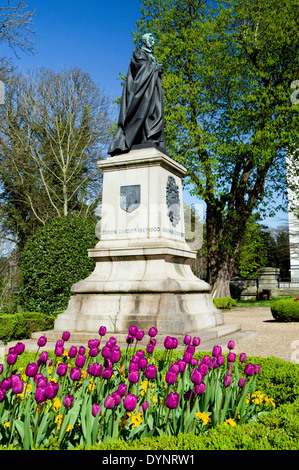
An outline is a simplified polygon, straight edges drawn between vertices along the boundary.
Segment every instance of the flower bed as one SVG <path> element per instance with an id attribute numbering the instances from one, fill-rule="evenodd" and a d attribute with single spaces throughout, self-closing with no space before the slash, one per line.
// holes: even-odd
<path id="1" fill-rule="evenodd" d="M 18 365 L 25 348 L 21 341 L 9 351 L 4 364 L 0 365 L 0 445 L 7 447 L 12 444 L 16 449 L 32 449 L 55 441 L 61 449 L 70 449 L 76 446 L 91 446 L 120 438 L 128 444 L 137 438 L 149 438 L 157 436 L 177 436 L 190 433 L 196 436 L 223 423 L 231 427 L 248 422 L 259 414 L 272 410 L 275 405 L 272 398 L 255 388 L 260 366 L 247 361 L 246 353 L 238 356 L 233 352 L 234 342 L 229 340 L 227 354 L 223 353 L 222 348 L 216 344 L 211 355 L 206 354 L 200 359 L 195 358 L 196 348 L 200 342 L 199 338 L 185 335 L 185 351 L 177 352 L 178 340 L 169 336 L 165 339 L 163 352 L 156 350 L 157 329 L 151 328 L 148 333 L 148 343 L 146 349 L 139 348 L 139 342 L 144 336 L 144 332 L 133 326 L 129 330 L 126 349 L 122 351 L 112 336 L 104 343 L 105 327 L 100 327 L 98 336 L 84 347 L 69 346 L 70 334 L 66 331 L 57 343 L 52 362 L 47 351 L 40 352 L 39 348 L 46 346 L 47 338 L 43 336 L 37 341 L 37 351 L 32 361 L 20 369 Z"/>

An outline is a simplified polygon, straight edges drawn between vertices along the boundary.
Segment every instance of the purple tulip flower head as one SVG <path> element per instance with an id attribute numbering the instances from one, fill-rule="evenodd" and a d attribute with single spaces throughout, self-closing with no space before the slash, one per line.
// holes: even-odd
<path id="1" fill-rule="evenodd" d="M 253 364 L 249 363 L 247 364 L 246 365 L 244 369 L 244 373 L 249 376 L 253 376 L 255 372 L 255 366 Z"/>
<path id="2" fill-rule="evenodd" d="M 127 389 L 127 385 L 124 383 L 120 383 L 117 390 L 118 392 L 121 396 L 125 396 Z"/>
<path id="3" fill-rule="evenodd" d="M 203 382 L 199 384 L 194 386 L 194 390 L 196 394 L 201 395 L 205 393 L 206 389 L 206 384 Z"/>
<path id="4" fill-rule="evenodd" d="M 71 408 L 73 404 L 74 398 L 74 396 L 70 395 L 66 395 L 63 401 L 63 405 L 67 408 Z"/>
<path id="5" fill-rule="evenodd" d="M 24 343 L 19 342 L 15 345 L 14 350 L 14 351 L 17 355 L 21 355 L 24 352 L 25 348 L 25 347 Z"/>
<path id="6" fill-rule="evenodd" d="M 42 336 L 38 339 L 37 343 L 39 347 L 41 347 L 45 346 L 45 345 L 47 342 L 47 338 L 46 336 Z"/>
<path id="7" fill-rule="evenodd" d="M 68 355 L 71 359 L 72 358 L 76 357 L 78 351 L 77 347 L 73 346 L 72 345 L 70 349 L 69 350 Z"/>
<path id="8" fill-rule="evenodd" d="M 175 372 L 169 371 L 167 372 L 166 373 L 165 380 L 168 385 L 174 384 L 176 381 L 177 376 Z"/>
<path id="9" fill-rule="evenodd" d="M 199 337 L 194 337 L 192 343 L 194 346 L 198 346 L 200 344 L 201 340 Z"/>
<path id="10" fill-rule="evenodd" d="M 46 399 L 46 397 L 44 395 L 44 388 L 38 387 L 37 386 L 34 397 L 37 403 L 41 403 L 45 401 Z"/>
<path id="11" fill-rule="evenodd" d="M 1 404 L 4 400 L 6 395 L 6 390 L 0 386 L 0 402 Z"/>
<path id="12" fill-rule="evenodd" d="M 235 342 L 232 340 L 231 339 L 228 343 L 227 347 L 231 350 L 235 348 Z"/>
<path id="13" fill-rule="evenodd" d="M 137 396 L 133 394 L 128 394 L 125 398 L 123 404 L 124 408 L 128 411 L 131 412 L 135 410 L 137 404 L 137 400 L 138 400 Z"/>
<path id="14" fill-rule="evenodd" d="M 230 351 L 227 356 L 227 360 L 230 362 L 235 362 L 236 358 L 236 354 Z"/>
<path id="15" fill-rule="evenodd" d="M 217 346 L 217 345 L 213 347 L 212 355 L 215 357 L 217 357 L 221 355 L 222 354 L 222 350 L 221 346 Z"/>
<path id="16" fill-rule="evenodd" d="M 62 336 L 62 340 L 64 341 L 68 341 L 70 337 L 70 332 L 66 331 L 64 332 L 63 332 Z"/>
<path id="17" fill-rule="evenodd" d="M 12 392 L 15 394 L 21 394 L 23 391 L 24 387 L 24 383 L 19 379 L 12 382 Z"/>
<path id="18" fill-rule="evenodd" d="M 92 413 L 93 417 L 95 417 L 99 414 L 101 414 L 101 406 L 99 404 L 95 403 L 92 406 Z"/>
<path id="19" fill-rule="evenodd" d="M 244 388 L 246 384 L 246 379 L 241 377 L 239 380 L 238 385 L 240 388 Z"/>
<path id="20" fill-rule="evenodd" d="M 184 344 L 186 345 L 190 344 L 192 337 L 191 339 L 191 335 L 187 335 L 187 333 L 184 338 Z"/>
<path id="21" fill-rule="evenodd" d="M 167 398 L 166 402 L 166 406 L 170 409 L 174 409 L 178 407 L 180 397 L 178 393 L 170 392 L 170 393 Z"/>
<path id="22" fill-rule="evenodd" d="M 108 395 L 105 400 L 104 405 L 106 409 L 113 409 L 115 405 L 115 399 L 111 396 L 113 395 Z"/>
<path id="23" fill-rule="evenodd" d="M 156 336 L 158 332 L 157 328 L 153 327 L 152 326 L 149 330 L 148 334 L 151 338 Z"/>
<path id="24" fill-rule="evenodd" d="M 81 377 L 81 369 L 77 368 L 78 367 L 73 367 L 70 371 L 70 376 L 71 380 L 75 381 L 79 381 Z"/>
<path id="25" fill-rule="evenodd" d="M 223 383 L 225 387 L 227 387 L 231 385 L 232 379 L 231 375 L 229 375 L 227 374 L 224 378 Z"/>
<path id="26" fill-rule="evenodd" d="M 66 375 L 68 367 L 69 366 L 65 363 L 59 363 L 56 370 L 58 376 L 59 375 L 61 377 Z"/>
<path id="27" fill-rule="evenodd" d="M 18 356 L 16 353 L 12 352 L 9 352 L 7 356 L 6 361 L 8 365 L 14 365 L 16 363 Z"/>
<path id="28" fill-rule="evenodd" d="M 106 326 L 101 326 L 99 329 L 99 335 L 101 336 L 105 336 L 107 330 Z"/>
<path id="29" fill-rule="evenodd" d="M 51 381 L 50 383 L 49 381 L 45 388 L 43 394 L 44 392 L 44 395 L 47 399 L 52 400 L 57 395 L 59 387 L 58 383 Z"/>
<path id="30" fill-rule="evenodd" d="M 200 373 L 198 369 L 193 369 L 191 372 L 191 382 L 195 384 L 195 385 L 199 385 L 202 382 L 203 378 L 202 374 Z"/>
<path id="31" fill-rule="evenodd" d="M 75 366 L 79 368 L 80 368 L 84 367 L 86 359 L 86 356 L 84 355 L 79 354 L 76 358 L 75 361 Z"/>
<path id="32" fill-rule="evenodd" d="M 151 364 L 148 364 L 145 370 L 144 374 L 146 378 L 151 380 L 155 379 L 157 372 L 157 367 Z"/>
<path id="33" fill-rule="evenodd" d="M 103 367 L 101 364 L 95 363 L 91 363 L 88 368 L 88 372 L 91 376 L 96 377 L 100 377 L 102 373 Z"/>
<path id="34" fill-rule="evenodd" d="M 247 359 L 247 357 L 246 353 L 240 353 L 240 354 L 239 358 L 240 362 L 245 363 Z"/>
<path id="35" fill-rule="evenodd" d="M 29 363 L 26 368 L 25 373 L 27 377 L 33 377 L 37 374 L 38 370 L 38 364 L 36 363 Z"/>

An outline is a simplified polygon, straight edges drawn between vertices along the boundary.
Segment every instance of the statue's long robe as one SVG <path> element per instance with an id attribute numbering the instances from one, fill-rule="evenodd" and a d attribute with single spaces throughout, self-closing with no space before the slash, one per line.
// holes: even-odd
<path id="1" fill-rule="evenodd" d="M 108 152 L 111 156 L 119 153 L 128 152 L 132 147 L 137 146 L 139 147 L 151 145 L 157 146 L 162 151 L 166 151 L 164 127 L 162 83 L 161 78 L 161 67 L 156 63 L 155 58 L 142 49 L 136 49 L 133 54 L 127 76 L 123 91 L 117 131 Z"/>

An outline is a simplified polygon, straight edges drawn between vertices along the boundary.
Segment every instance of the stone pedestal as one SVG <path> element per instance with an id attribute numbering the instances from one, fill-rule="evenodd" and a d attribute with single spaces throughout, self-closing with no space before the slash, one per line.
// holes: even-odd
<path id="1" fill-rule="evenodd" d="M 209 292 L 211 287 L 192 273 L 190 263 L 196 256 L 185 241 L 183 202 L 181 180 L 186 174 L 186 169 L 155 148 L 134 150 L 126 154 L 111 157 L 98 163 L 103 173 L 103 191 L 101 233 L 100 240 L 94 249 L 89 249 L 88 256 L 96 261 L 95 270 L 89 277 L 73 285 L 71 296 L 67 310 L 59 315 L 55 323 L 55 330 L 64 330 L 97 332 L 100 325 L 105 325 L 110 333 L 123 333 L 128 331 L 128 326 L 133 324 L 145 331 L 152 326 L 157 327 L 160 334 L 179 334 L 192 333 L 223 324 L 223 315 L 214 305 Z"/>

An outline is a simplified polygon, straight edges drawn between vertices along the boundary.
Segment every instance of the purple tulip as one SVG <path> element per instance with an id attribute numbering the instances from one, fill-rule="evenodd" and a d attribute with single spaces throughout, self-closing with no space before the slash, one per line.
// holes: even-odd
<path id="1" fill-rule="evenodd" d="M 205 355 L 202 360 L 202 364 L 203 363 L 208 365 L 208 368 L 211 364 L 212 360 L 210 356 L 209 355 Z"/>
<path id="2" fill-rule="evenodd" d="M 60 348 L 60 347 L 64 347 L 64 341 L 62 340 L 57 340 L 56 343 L 55 347 Z"/>
<path id="3" fill-rule="evenodd" d="M 255 369 L 254 373 L 257 374 L 260 372 L 260 365 L 258 364 L 255 365 Z"/>
<path id="4" fill-rule="evenodd" d="M 70 337 L 70 332 L 66 331 L 64 332 L 63 332 L 62 336 L 62 340 L 64 341 L 68 341 Z"/>
<path id="5" fill-rule="evenodd" d="M 59 387 L 58 383 L 51 381 L 50 383 L 49 381 L 45 388 L 43 393 L 46 398 L 52 400 L 57 395 Z"/>
<path id="6" fill-rule="evenodd" d="M 246 379 L 244 378 L 240 378 L 238 384 L 238 385 L 240 388 L 244 388 L 246 384 Z"/>
<path id="7" fill-rule="evenodd" d="M 46 386 L 48 382 L 46 377 L 42 376 L 40 377 L 36 380 L 36 384 L 38 388 L 43 388 L 43 390 Z M 35 377 L 36 379 L 36 376 Z"/>
<path id="8" fill-rule="evenodd" d="M 113 409 L 115 405 L 115 399 L 110 395 L 108 395 L 105 400 L 104 405 L 106 409 Z"/>
<path id="9" fill-rule="evenodd" d="M 145 332 L 140 329 L 138 329 L 135 336 L 137 341 L 141 341 L 143 339 Z"/>
<path id="10" fill-rule="evenodd" d="M 249 363 L 247 364 L 246 365 L 244 369 L 244 373 L 249 376 L 253 376 L 255 372 L 255 366 L 253 364 Z"/>
<path id="11" fill-rule="evenodd" d="M 166 372 L 165 380 L 168 385 L 174 384 L 176 381 L 177 375 L 173 372 L 170 371 Z"/>
<path id="12" fill-rule="evenodd" d="M 155 347 L 155 343 L 151 340 L 148 344 L 146 348 L 146 351 L 148 354 L 152 354 L 154 351 Z"/>
<path id="13" fill-rule="evenodd" d="M 130 326 L 129 329 L 129 335 L 133 336 L 134 338 L 136 334 L 138 329 L 137 326 Z"/>
<path id="14" fill-rule="evenodd" d="M 47 341 L 47 337 L 46 336 L 42 336 L 38 339 L 37 343 L 39 347 L 42 347 L 46 345 Z"/>
<path id="15" fill-rule="evenodd" d="M 144 413 L 149 407 L 149 403 L 148 401 L 144 401 L 141 405 L 140 408 L 140 412 Z"/>
<path id="16" fill-rule="evenodd" d="M 74 396 L 70 395 L 66 395 L 63 401 L 63 405 L 67 408 L 68 408 L 72 407 L 74 399 Z"/>
<path id="17" fill-rule="evenodd" d="M 203 377 L 201 373 L 197 370 L 199 369 L 193 369 L 191 373 L 191 382 L 195 384 L 195 385 L 199 385 L 202 381 Z"/>
<path id="18" fill-rule="evenodd" d="M 213 348 L 212 355 L 215 357 L 217 357 L 221 355 L 222 354 L 222 350 L 221 346 L 214 346 Z"/>
<path id="19" fill-rule="evenodd" d="M 107 330 L 106 326 L 101 326 L 99 329 L 99 335 L 101 336 L 105 336 Z"/>
<path id="20" fill-rule="evenodd" d="M 204 363 L 201 363 L 198 367 L 199 372 L 204 376 L 207 374 L 208 370 L 208 365 Z"/>
<path id="21" fill-rule="evenodd" d="M 294 301 L 298 301 L 299 300 L 299 296 L 295 298 Z"/>
<path id="22" fill-rule="evenodd" d="M 194 337 L 192 343 L 194 346 L 198 346 L 200 344 L 201 340 L 199 337 Z"/>
<path id="23" fill-rule="evenodd" d="M 6 395 L 6 390 L 0 386 L 0 402 L 1 404 L 4 400 Z"/>
<path id="24" fill-rule="evenodd" d="M 118 392 L 121 396 L 125 396 L 127 389 L 127 385 L 125 383 L 121 383 L 121 385 L 120 383 L 117 390 Z"/>
<path id="25" fill-rule="evenodd" d="M 132 394 L 128 394 L 125 398 L 123 404 L 124 408 L 128 411 L 131 412 L 135 410 L 137 404 L 137 400 L 138 400 L 137 396 Z"/>
<path id="26" fill-rule="evenodd" d="M 24 383 L 19 379 L 12 382 L 12 392 L 15 394 L 19 394 L 23 392 L 24 387 Z"/>
<path id="27" fill-rule="evenodd" d="M 68 367 L 69 366 L 65 363 L 59 363 L 56 370 L 58 376 L 59 375 L 61 377 L 66 375 Z"/>
<path id="28" fill-rule="evenodd" d="M 69 350 L 68 355 L 71 359 L 72 358 L 76 357 L 78 349 L 77 351 L 77 347 L 73 346 L 72 345 L 70 349 Z"/>
<path id="29" fill-rule="evenodd" d="M 80 355 L 84 355 L 86 350 L 87 349 L 83 346 L 80 346 L 78 350 L 78 354 Z"/>
<path id="30" fill-rule="evenodd" d="M 18 356 L 16 353 L 9 353 L 7 356 L 6 361 L 8 365 L 14 365 L 16 363 Z"/>
<path id="31" fill-rule="evenodd" d="M 105 380 L 109 380 L 112 377 L 113 373 L 113 369 L 112 369 L 108 367 L 106 367 L 102 372 L 102 376 Z"/>
<path id="32" fill-rule="evenodd" d="M 227 387 L 231 385 L 232 380 L 231 375 L 229 375 L 227 374 L 224 378 L 223 383 L 225 387 Z"/>
<path id="33" fill-rule="evenodd" d="M 129 364 L 129 372 L 135 371 L 139 371 L 140 370 L 140 366 L 138 362 L 131 361 Z"/>
<path id="34" fill-rule="evenodd" d="M 186 345 L 190 344 L 192 337 L 191 339 L 191 335 L 187 335 L 187 333 L 184 338 L 184 344 Z"/>
<path id="35" fill-rule="evenodd" d="M 100 377 L 102 373 L 103 367 L 102 365 L 97 363 L 92 363 L 94 364 L 90 364 L 88 368 L 88 372 L 91 376 L 96 377 Z"/>
<path id="36" fill-rule="evenodd" d="M 7 391 L 11 388 L 12 382 L 12 378 L 10 377 L 6 377 L 8 378 L 3 379 L 0 385 L 1 387 Z"/>
<path id="37" fill-rule="evenodd" d="M 144 370 L 146 367 L 147 366 L 147 362 L 148 362 L 146 358 L 141 358 L 139 363 L 140 367 L 140 369 Z"/>
<path id="38" fill-rule="evenodd" d="M 183 361 L 187 362 L 185 363 L 190 363 L 192 359 L 193 356 L 191 355 L 193 354 L 186 351 L 185 352 L 183 356 Z"/>
<path id="39" fill-rule="evenodd" d="M 99 404 L 95 403 L 92 406 L 92 413 L 93 417 L 96 417 L 100 412 L 101 414 L 101 406 Z"/>
<path id="40" fill-rule="evenodd" d="M 158 332 L 157 328 L 153 327 L 152 326 L 149 330 L 148 334 L 150 337 L 154 337 L 156 336 Z"/>
<path id="41" fill-rule="evenodd" d="M 170 371 L 176 373 L 174 374 L 178 375 L 180 371 L 180 367 L 178 363 L 173 363 L 170 368 Z"/>
<path id="42" fill-rule="evenodd" d="M 177 363 L 179 367 L 180 372 L 184 372 L 185 368 L 186 370 L 187 362 L 181 359 L 180 358 L 177 362 Z"/>
<path id="43" fill-rule="evenodd" d="M 227 356 L 227 360 L 230 362 L 235 362 L 236 358 L 236 354 L 230 351 Z"/>
<path id="44" fill-rule="evenodd" d="M 63 355 L 64 351 L 64 347 L 62 346 L 56 346 L 54 352 L 55 356 L 60 357 Z"/>
<path id="45" fill-rule="evenodd" d="M 144 374 L 147 379 L 151 380 L 155 379 L 157 372 L 157 367 L 151 364 L 148 364 L 145 370 Z"/>
<path id="46" fill-rule="evenodd" d="M 80 354 L 76 357 L 75 362 L 75 366 L 79 368 L 80 368 L 84 367 L 86 359 L 86 356 Z"/>
<path id="47" fill-rule="evenodd" d="M 175 349 L 175 338 L 168 336 L 167 336 L 164 341 L 164 347 L 167 349 Z"/>
<path id="48" fill-rule="evenodd" d="M 26 368 L 25 373 L 27 377 L 33 377 L 37 374 L 38 370 L 38 364 L 34 363 L 29 363 Z"/>
<path id="49" fill-rule="evenodd" d="M 37 403 L 41 403 L 45 401 L 46 399 L 46 397 L 44 395 L 44 389 L 40 387 L 37 387 L 35 393 L 34 397 Z"/>
<path id="50" fill-rule="evenodd" d="M 109 358 L 111 353 L 111 348 L 106 345 L 102 348 L 102 349 L 101 353 L 103 358 Z"/>
<path id="51" fill-rule="evenodd" d="M 128 376 L 128 381 L 131 383 L 137 383 L 139 379 L 140 375 L 139 371 L 135 370 L 134 370 L 130 372 Z"/>
<path id="52" fill-rule="evenodd" d="M 14 350 L 14 351 L 17 355 L 21 355 L 24 351 L 25 349 L 25 345 L 23 343 L 19 342 L 15 345 Z"/>
<path id="53" fill-rule="evenodd" d="M 228 343 L 227 347 L 231 350 L 235 348 L 235 342 L 232 340 L 231 339 Z"/>
<path id="54" fill-rule="evenodd" d="M 134 336 L 129 334 L 128 333 L 126 340 L 127 344 L 132 344 L 134 341 Z"/>
<path id="55" fill-rule="evenodd" d="M 189 344 L 188 346 L 187 344 L 186 352 L 187 352 L 193 355 L 195 351 L 195 346 L 193 344 Z"/>
<path id="56" fill-rule="evenodd" d="M 240 354 L 239 358 L 240 362 L 245 363 L 247 359 L 247 357 L 246 353 L 240 353 Z"/>
<path id="57" fill-rule="evenodd" d="M 110 358 L 110 359 L 112 363 L 116 363 L 120 360 L 121 356 L 121 350 L 119 346 L 114 346 L 111 351 Z"/>
<path id="58" fill-rule="evenodd" d="M 180 397 L 178 393 L 170 392 L 170 393 L 167 398 L 166 402 L 166 406 L 171 409 L 174 409 L 178 407 Z"/>
<path id="59" fill-rule="evenodd" d="M 3 366 L 4 368 L 3 364 L 0 364 L 0 376 L 3 372 Z"/>
<path id="60" fill-rule="evenodd" d="M 78 367 L 73 367 L 70 371 L 70 376 L 71 380 L 75 381 L 79 381 L 81 377 L 81 369 L 77 368 Z"/>
<path id="61" fill-rule="evenodd" d="M 118 391 L 114 391 L 112 394 L 113 399 L 114 397 L 115 402 L 115 406 L 118 406 L 121 402 L 122 396 Z"/>
<path id="62" fill-rule="evenodd" d="M 98 339 L 92 339 L 88 341 L 88 347 L 91 348 L 98 348 L 100 345 L 100 340 Z"/>
<path id="63" fill-rule="evenodd" d="M 194 386 L 194 390 L 196 394 L 201 395 L 205 393 L 206 389 L 206 384 L 203 382 L 199 384 Z"/>
<path id="64" fill-rule="evenodd" d="M 212 358 L 212 365 L 213 369 L 215 369 L 219 367 L 219 364 L 217 360 L 217 357 L 216 356 Z"/>
<path id="65" fill-rule="evenodd" d="M 92 357 L 97 357 L 98 353 L 99 355 L 99 351 L 98 347 L 90 347 L 89 352 L 89 356 Z"/>

